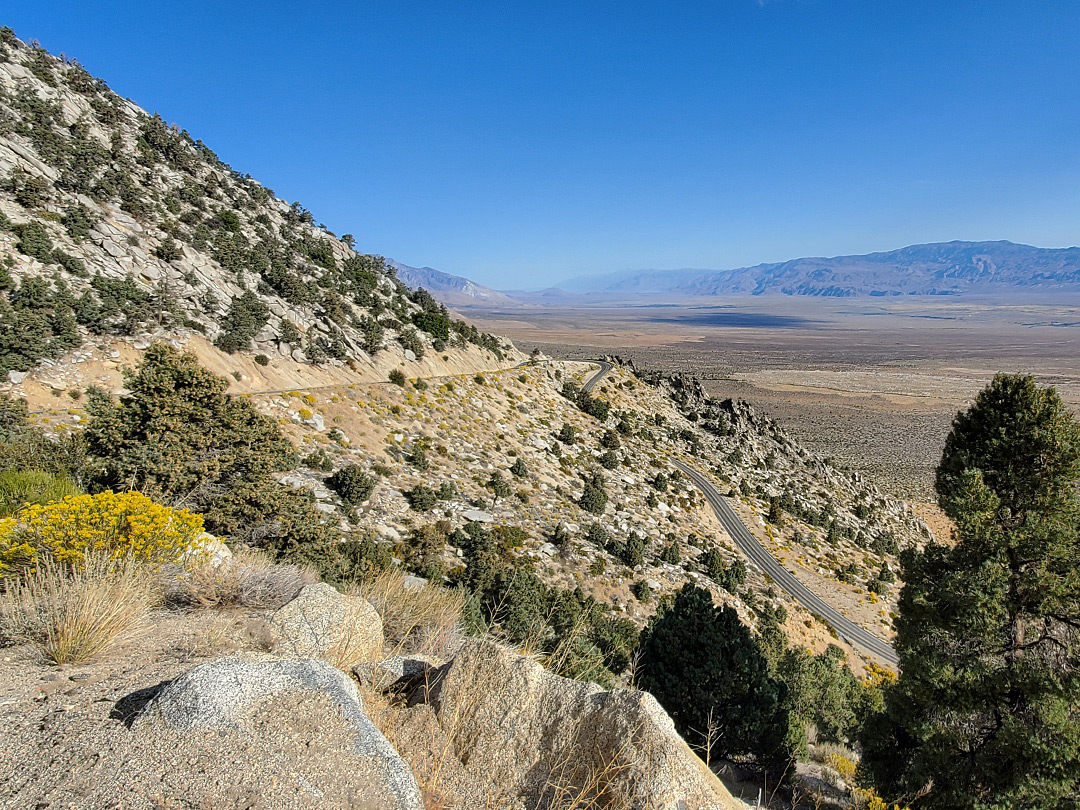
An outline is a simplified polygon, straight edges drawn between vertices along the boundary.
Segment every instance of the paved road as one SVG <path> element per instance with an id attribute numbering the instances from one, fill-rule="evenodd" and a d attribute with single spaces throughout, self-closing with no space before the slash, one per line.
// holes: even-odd
<path id="1" fill-rule="evenodd" d="M 804 607 L 828 621 L 840 636 L 850 643 L 894 665 L 898 664 L 899 660 L 890 644 L 851 621 L 801 583 L 755 539 L 732 508 L 707 478 L 694 468 L 676 459 L 671 460 L 694 483 L 705 496 L 723 526 L 745 555 Z"/>
<path id="2" fill-rule="evenodd" d="M 600 370 L 581 387 L 581 391 L 586 394 L 589 394 L 595 386 L 613 367 L 611 363 L 601 360 L 596 361 L 601 366 Z"/>

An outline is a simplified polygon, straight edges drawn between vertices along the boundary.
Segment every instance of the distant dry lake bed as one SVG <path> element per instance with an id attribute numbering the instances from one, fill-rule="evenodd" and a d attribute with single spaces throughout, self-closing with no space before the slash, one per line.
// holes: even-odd
<path id="1" fill-rule="evenodd" d="M 932 500 L 933 473 L 955 412 L 966 406 L 997 371 L 1034 373 L 1042 384 L 1054 385 L 1066 401 L 1080 411 L 1080 296 L 1048 301 L 1034 298 L 988 301 L 949 298 L 855 299 L 839 300 L 783 296 L 653 302 L 639 301 L 590 306 L 517 307 L 496 310 L 460 309 L 485 330 L 509 336 L 526 352 L 537 346 L 547 354 L 578 358 L 614 354 L 633 359 L 639 367 L 688 372 L 700 377 L 714 396 L 744 398 L 774 418 L 807 446 L 865 474 L 890 493 L 917 500 Z"/>

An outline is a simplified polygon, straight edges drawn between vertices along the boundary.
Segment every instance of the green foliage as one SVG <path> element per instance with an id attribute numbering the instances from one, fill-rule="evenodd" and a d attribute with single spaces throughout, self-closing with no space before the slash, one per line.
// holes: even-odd
<path id="1" fill-rule="evenodd" d="M 314 451 L 304 458 L 302 462 L 305 466 L 326 472 L 332 472 L 334 467 L 332 459 L 325 449 L 319 448 Z"/>
<path id="2" fill-rule="evenodd" d="M 450 320 L 448 316 L 440 312 L 422 311 L 414 314 L 412 319 L 414 324 L 420 329 L 429 334 L 435 339 L 439 339 L 444 341 L 449 339 L 450 331 Z"/>
<path id="3" fill-rule="evenodd" d="M 34 220 L 14 227 L 18 238 L 14 248 L 20 252 L 46 264 L 51 263 L 53 259 L 52 251 L 53 249 L 51 240 L 45 227 L 39 221 Z"/>
<path id="4" fill-rule="evenodd" d="M 67 475 L 50 473 L 43 470 L 5 470 L 0 473 L 0 518 L 9 516 L 28 504 L 44 504 L 61 500 L 66 497 L 79 494 L 80 490 Z"/>
<path id="5" fill-rule="evenodd" d="M 425 444 L 419 441 L 414 444 L 411 452 L 408 457 L 408 462 L 418 470 L 423 471 L 428 469 L 430 465 L 427 458 Z"/>
<path id="6" fill-rule="evenodd" d="M 254 292 L 248 290 L 238 297 L 233 299 L 226 315 L 222 322 L 222 331 L 215 341 L 217 347 L 230 354 L 250 348 L 251 341 L 259 331 L 269 321 L 270 311 Z"/>
<path id="7" fill-rule="evenodd" d="M 137 147 L 141 154 L 152 160 L 161 159 L 176 170 L 191 173 L 197 165 L 197 159 L 188 141 L 180 132 L 170 129 L 156 113 L 154 116 L 144 119 L 140 131 Z"/>
<path id="8" fill-rule="evenodd" d="M 82 476 L 85 451 L 81 433 L 64 433 L 54 436 L 48 436 L 39 428 L 31 424 L 25 400 L 0 395 L 0 471 L 33 472 L 45 472 L 57 479 L 68 479 L 78 484 Z"/>
<path id="9" fill-rule="evenodd" d="M 649 602 L 652 598 L 652 590 L 647 581 L 643 580 L 638 580 L 631 585 L 631 592 L 636 599 L 640 602 L 645 603 Z"/>
<path id="10" fill-rule="evenodd" d="M 583 492 L 578 502 L 579 507 L 592 514 L 602 514 L 607 506 L 608 498 L 605 488 L 605 481 L 598 471 L 587 478 L 584 483 Z"/>
<path id="11" fill-rule="evenodd" d="M 425 512 L 430 511 L 435 505 L 438 499 L 438 494 L 430 488 L 422 484 L 418 484 L 412 488 L 403 492 L 403 494 L 409 504 L 410 508 L 416 511 Z"/>
<path id="12" fill-rule="evenodd" d="M 934 783 L 923 802 L 928 807 L 968 808 L 1073 807 L 1080 790 L 1080 554 L 1078 491 L 1080 476 L 1080 424 L 1052 388 L 1040 388 L 1029 375 L 997 375 L 967 411 L 957 414 L 938 468 L 936 483 L 940 505 L 956 524 L 955 545 L 934 544 L 902 558 L 903 580 L 895 645 L 901 660 L 901 676 L 895 687 L 886 691 L 886 711 L 870 722 L 863 736 L 866 767 L 883 793 L 900 796 Z"/>
<path id="13" fill-rule="evenodd" d="M 619 465 L 619 457 L 616 452 L 609 450 L 602 454 L 597 460 L 601 467 L 605 469 L 612 470 L 616 469 Z"/>
<path id="14" fill-rule="evenodd" d="M 291 491 L 277 484 L 273 476 L 296 465 L 295 452 L 272 419 L 259 413 L 247 399 L 228 396 L 227 381 L 198 366 L 194 354 L 178 352 L 165 344 L 152 344 L 135 370 L 125 373 L 126 392 L 118 403 L 99 391 L 91 391 L 88 403 L 86 482 L 90 491 L 138 489 L 162 504 L 181 504 L 205 515 L 208 531 L 240 540 L 263 543 L 282 554 L 327 542 L 329 536 L 314 510 L 309 493 Z"/>
<path id="15" fill-rule="evenodd" d="M 388 378 L 391 383 L 399 386 L 404 387 L 406 380 L 404 373 L 399 368 L 394 368 L 389 373 Z"/>
<path id="16" fill-rule="evenodd" d="M 364 471 L 359 465 L 351 464 L 338 470 L 325 481 L 347 504 L 354 505 L 362 503 L 370 497 L 376 483 L 375 479 Z"/>
<path id="17" fill-rule="evenodd" d="M 361 337 L 361 346 L 368 354 L 373 355 L 377 353 L 382 346 L 382 342 L 384 334 L 384 329 L 375 318 L 366 316 L 361 319 L 358 329 Z"/>
<path id="18" fill-rule="evenodd" d="M 179 259 L 183 256 L 182 248 L 177 242 L 170 237 L 167 237 L 155 248 L 153 252 L 156 257 L 164 261 L 169 262 Z"/>
<path id="19" fill-rule="evenodd" d="M 509 469 L 510 473 L 517 478 L 525 478 L 528 474 L 528 470 L 527 466 L 522 458 L 518 457 Z"/>
<path id="20" fill-rule="evenodd" d="M 10 370 L 27 371 L 33 368 L 40 359 L 57 357 L 80 344 L 73 307 L 74 300 L 63 281 L 51 282 L 37 276 L 26 276 L 20 283 L 0 292 L 0 378 L 5 378 Z"/>
<path id="21" fill-rule="evenodd" d="M 319 548 L 314 553 L 310 553 L 307 558 L 317 569 L 324 580 L 337 585 L 341 585 L 363 581 L 382 571 L 389 569 L 393 564 L 393 552 L 388 546 L 382 545 L 369 536 L 360 540 L 347 540 L 343 542 L 335 542 Z"/>
<path id="22" fill-rule="evenodd" d="M 505 480 L 500 472 L 496 470 L 491 475 L 486 485 L 488 489 L 492 490 L 495 499 L 509 497 L 511 493 L 511 489 L 509 483 Z"/>
<path id="23" fill-rule="evenodd" d="M 755 638 L 729 607 L 715 607 L 708 591 L 686 583 L 668 610 L 658 611 L 642 633 L 639 668 L 639 684 L 654 695 L 671 716 L 681 734 L 692 745 L 704 749 L 708 743 L 712 757 L 754 754 L 764 766 L 786 762 L 789 754 L 784 745 L 789 721 L 783 706 L 785 688 L 769 675 L 767 664 Z"/>
<path id="24" fill-rule="evenodd" d="M 582 411 L 602 422 L 606 421 L 610 410 L 610 405 L 607 401 L 597 398 L 582 396 L 579 401 L 579 405 Z"/>
<path id="25" fill-rule="evenodd" d="M 609 450 L 615 450 L 619 449 L 621 445 L 621 441 L 617 432 L 608 430 L 601 436 L 600 442 L 600 446 Z"/>
<path id="26" fill-rule="evenodd" d="M 398 342 L 402 345 L 404 349 L 412 351 L 417 359 L 421 359 L 424 355 L 424 344 L 416 330 L 411 328 L 403 331 L 398 335 Z"/>
<path id="27" fill-rule="evenodd" d="M 278 336 L 281 341 L 292 346 L 297 346 L 302 342 L 302 337 L 296 326 L 288 319 L 282 318 L 280 322 Z"/>
<path id="28" fill-rule="evenodd" d="M 592 597 L 585 596 L 580 589 L 568 590 L 545 586 L 531 569 L 509 561 L 505 550 L 521 544 L 524 533 L 514 527 L 493 527 L 491 531 L 476 523 L 468 523 L 463 530 L 455 530 L 449 540 L 463 551 L 467 565 L 459 580 L 472 596 L 475 615 L 470 624 L 475 628 L 491 629 L 514 643 L 531 645 L 547 658 L 548 666 L 563 675 L 613 685 L 613 676 L 627 668 L 638 640 L 637 630 L 630 620 L 611 618 Z"/>
<path id="29" fill-rule="evenodd" d="M 572 425 L 567 423 L 562 426 L 556 435 L 556 439 L 561 442 L 568 445 L 575 443 L 577 434 L 577 429 Z"/>
<path id="30" fill-rule="evenodd" d="M 681 553 L 677 542 L 672 542 L 664 548 L 660 555 L 660 560 L 665 563 L 678 566 L 681 562 Z"/>

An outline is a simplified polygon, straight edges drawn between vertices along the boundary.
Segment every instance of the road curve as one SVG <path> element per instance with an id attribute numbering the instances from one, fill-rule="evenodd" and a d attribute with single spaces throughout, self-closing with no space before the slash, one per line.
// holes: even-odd
<path id="1" fill-rule="evenodd" d="M 600 366 L 600 370 L 593 375 L 581 388 L 581 392 L 585 394 L 589 394 L 595 386 L 613 367 L 612 363 L 602 360 L 596 361 Z"/>
<path id="2" fill-rule="evenodd" d="M 673 458 L 672 462 L 686 475 L 704 495 L 723 526 L 744 554 L 798 602 L 813 613 L 828 621 L 840 636 L 848 642 L 893 665 L 897 665 L 900 661 L 890 644 L 851 621 L 796 579 L 749 531 L 731 507 L 706 477 L 693 467 Z"/>

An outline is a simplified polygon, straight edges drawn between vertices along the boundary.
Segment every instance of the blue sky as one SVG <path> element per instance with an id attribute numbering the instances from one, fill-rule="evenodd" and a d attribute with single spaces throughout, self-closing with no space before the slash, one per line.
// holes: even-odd
<path id="1" fill-rule="evenodd" d="M 1080 4 L 1074 0 L 713 0 L 709 2 L 323 2 L 67 2 L 7 0 L 0 18 L 20 36 L 76 58 L 118 92 L 202 139 L 234 168 L 251 174 L 290 201 L 299 200 L 335 233 L 353 232 L 359 249 L 460 274 L 502 289 L 542 287 L 570 276 L 635 268 L 726 268 L 803 256 L 855 253 L 951 239 L 1005 239 L 1050 247 L 1080 243 Z"/>

